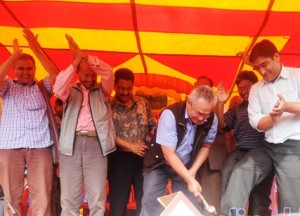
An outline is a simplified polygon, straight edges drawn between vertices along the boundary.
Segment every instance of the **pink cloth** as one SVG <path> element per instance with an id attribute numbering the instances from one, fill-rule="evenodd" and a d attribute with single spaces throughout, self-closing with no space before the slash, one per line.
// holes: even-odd
<path id="1" fill-rule="evenodd" d="M 0 178 L 1 185 L 3 186 L 4 193 L 10 202 L 10 203 L 18 215 L 21 215 L 20 204 L 22 201 L 22 196 L 24 188 L 24 172 L 25 162 L 26 160 L 27 172 L 27 182 L 29 190 L 30 201 L 33 213 L 35 215 L 51 216 L 50 209 L 50 197 L 52 182 L 53 169 L 51 148 L 42 148 L 30 149 L 23 148 L 19 149 L 9 150 L 1 149 L 0 152 L 1 161 L 0 166 L 1 173 Z"/>
<path id="2" fill-rule="evenodd" d="M 107 99 L 108 100 L 111 93 L 113 89 L 114 84 L 113 80 L 114 80 L 112 69 L 109 65 L 105 63 L 96 57 L 92 56 L 88 56 L 88 62 L 96 73 L 101 76 L 101 87 L 106 95 Z M 70 92 L 70 86 L 73 78 L 76 72 L 76 67 L 75 69 L 72 64 L 65 70 L 60 72 L 56 79 L 55 83 L 53 87 L 53 91 L 61 100 L 65 102 L 69 96 Z M 78 83 L 78 85 L 81 89 L 83 93 L 83 100 L 80 111 L 76 127 L 76 131 L 85 130 L 94 131 L 95 129 L 92 117 L 88 100 L 88 95 L 89 91 L 82 84 Z"/>
<path id="3" fill-rule="evenodd" d="M 276 179 L 275 177 L 272 185 L 270 197 L 271 201 L 270 209 L 272 210 L 272 215 L 274 215 L 274 216 L 278 214 L 277 198 L 277 188 Z"/>

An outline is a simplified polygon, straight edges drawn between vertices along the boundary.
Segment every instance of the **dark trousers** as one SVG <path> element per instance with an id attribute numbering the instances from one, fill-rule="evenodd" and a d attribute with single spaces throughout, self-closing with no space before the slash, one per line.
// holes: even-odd
<path id="1" fill-rule="evenodd" d="M 127 205 L 130 193 L 131 185 L 133 185 L 135 198 L 136 202 L 136 215 L 140 215 L 141 205 L 141 201 L 143 193 L 143 178 L 142 174 L 143 158 L 128 152 L 117 151 L 109 155 L 108 170 L 109 190 L 110 212 L 110 216 L 124 216 L 126 212 Z"/>
<path id="2" fill-rule="evenodd" d="M 184 194 L 199 211 L 203 213 L 203 208 L 202 204 L 199 204 L 196 197 L 188 190 L 186 182 L 169 166 L 164 164 L 155 169 L 148 173 L 144 177 L 144 195 L 142 201 L 142 209 L 141 216 L 160 216 L 164 209 L 162 205 L 156 199 L 164 195 L 165 195 L 166 189 L 169 179 L 171 180 L 172 184 L 172 192 L 174 193 L 180 191 Z"/>
<path id="3" fill-rule="evenodd" d="M 278 210 L 280 214 L 287 211 L 294 213 L 298 213 L 300 206 L 300 141 L 288 140 L 285 143 L 275 144 L 265 142 L 261 144 L 247 154 L 235 167 L 229 181 L 223 198 L 221 202 L 221 211 L 222 215 L 236 215 L 234 212 L 244 209 L 249 196 L 252 189 L 261 182 L 275 169 L 275 172 L 278 189 Z"/>
<path id="4" fill-rule="evenodd" d="M 61 196 L 60 180 L 58 176 L 56 174 L 58 167 L 57 165 L 53 165 L 53 172 L 54 170 L 53 177 L 52 185 L 51 198 L 51 216 L 59 216 L 61 213 L 60 194 Z"/>
<path id="5" fill-rule="evenodd" d="M 265 215 L 263 216 L 271 215 L 271 211 L 269 208 L 271 202 L 270 198 L 269 198 L 274 177 L 274 169 L 262 182 L 261 182 L 255 186 L 250 193 L 249 200 L 248 215 Z M 223 167 L 221 171 L 221 199 L 224 199 L 224 195 L 231 175 L 233 171 L 235 166 L 241 159 L 245 157 L 248 152 L 249 151 L 245 151 L 236 149 L 235 151 L 229 153 L 224 161 Z"/>

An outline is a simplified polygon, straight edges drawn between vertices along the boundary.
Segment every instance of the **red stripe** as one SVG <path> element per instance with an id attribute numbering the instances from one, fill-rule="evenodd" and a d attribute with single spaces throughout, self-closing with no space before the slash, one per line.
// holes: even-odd
<path id="1" fill-rule="evenodd" d="M 60 2 L 7 2 L 6 4 L 9 8 L 26 27 L 61 27 L 101 29 L 133 30 L 131 12 L 131 8 L 129 4 L 101 4 Z M 6 20 L 0 19 L 0 25 L 10 25 L 14 26 L 17 24 L 10 19 Z"/>
<path id="2" fill-rule="evenodd" d="M 115 67 L 121 64 L 134 57 L 135 55 L 136 54 L 126 53 L 109 52 L 91 51 L 86 51 L 89 55 L 96 56 L 113 67 Z M 62 50 L 52 49 L 44 49 L 44 50 L 54 63 L 58 66 L 60 70 L 64 69 L 70 65 L 72 61 L 72 56 L 69 50 L 65 50 L 61 49 Z"/>
<path id="3" fill-rule="evenodd" d="M 11 55 L 9 51 L 0 43 L 0 64 L 1 64 Z M 15 78 L 16 76 L 15 71 L 14 73 L 13 68 L 10 68 L 10 69 L 7 75 L 11 78 Z"/>
<path id="4" fill-rule="evenodd" d="M 300 13 L 298 12 L 289 12 L 291 13 L 283 12 L 276 12 L 278 13 L 271 12 L 268 23 L 267 24 L 264 30 L 263 32 L 262 30 L 262 35 L 272 36 L 273 35 L 278 35 L 287 36 L 294 35 L 298 36 L 300 32 L 300 28 L 297 27 L 300 26 Z"/>
<path id="5" fill-rule="evenodd" d="M 199 34 L 226 35 L 249 35 L 253 37 L 263 22 L 265 15 L 265 11 L 232 10 L 179 7 L 157 6 L 136 5 L 137 21 L 139 31 L 184 33 Z M 60 2 L 6 2 L 6 4 L 18 18 L 18 19 L 28 27 L 65 27 L 119 30 L 134 30 L 132 18 L 132 13 L 130 4 L 103 4 Z M 300 23 L 300 13 L 288 12 L 271 12 L 271 16 L 262 35 L 291 35 L 300 34 L 300 28 L 296 28 Z M 4 25 L 17 26 L 17 25 L 0 6 L 0 10 L 1 16 L 0 25 Z"/>
<path id="6" fill-rule="evenodd" d="M 135 75 L 135 86 L 145 86 L 150 88 L 153 87 L 159 87 L 165 89 L 173 89 L 179 92 L 185 93 L 189 93 L 192 87 L 191 84 L 179 78 L 176 78 L 165 75 L 149 74 L 143 74 L 142 75 L 143 71 L 134 71 Z M 92 51 L 87 51 L 88 54 L 97 56 L 101 59 L 109 64 L 113 67 L 115 67 L 121 64 L 134 57 L 134 54 L 122 53 L 115 53 Z M 44 50 L 52 60 L 58 66 L 60 70 L 64 69 L 69 66 L 72 60 L 71 54 L 69 50 L 57 50 L 46 49 Z"/>
<path id="7" fill-rule="evenodd" d="M 17 22 L 15 22 L 15 21 L 8 12 L 3 6 L 4 5 L 0 4 L 0 14 L 1 18 L 0 21 L 0 25 L 7 26 L 18 26 Z"/>

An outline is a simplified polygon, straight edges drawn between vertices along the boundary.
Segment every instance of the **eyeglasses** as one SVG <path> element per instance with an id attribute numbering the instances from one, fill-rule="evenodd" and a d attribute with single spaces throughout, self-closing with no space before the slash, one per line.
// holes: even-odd
<path id="1" fill-rule="evenodd" d="M 195 116 L 205 118 L 203 119 L 207 119 L 210 115 L 212 113 L 203 113 L 199 111 L 195 108 L 194 108 L 192 103 L 188 103 L 190 104 L 190 107 Z"/>

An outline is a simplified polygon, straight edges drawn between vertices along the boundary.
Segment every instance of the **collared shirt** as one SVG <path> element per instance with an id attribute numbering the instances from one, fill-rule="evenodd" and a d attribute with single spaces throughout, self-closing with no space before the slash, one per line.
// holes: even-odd
<path id="1" fill-rule="evenodd" d="M 284 98 L 288 102 L 300 102 L 300 69 L 296 68 L 290 68 L 282 66 L 282 71 L 281 69 L 280 75 L 276 81 L 272 83 L 268 83 L 262 80 L 252 86 L 249 97 L 249 103 L 248 110 L 250 123 L 253 128 L 260 130 L 257 128 L 259 120 L 262 118 L 269 115 L 279 98 L 278 98 L 277 94 L 280 93 Z M 284 143 L 287 139 L 300 140 L 300 115 L 286 112 L 284 112 L 278 122 L 271 128 L 265 131 L 265 138 L 267 142 L 274 143 Z"/>
<path id="2" fill-rule="evenodd" d="M 156 142 L 159 144 L 170 147 L 176 147 L 178 141 L 176 125 L 175 117 L 171 110 L 165 109 L 161 114 L 159 119 L 157 133 L 156 138 Z M 185 165 L 189 163 L 191 156 L 197 125 L 193 124 L 189 117 L 187 113 L 187 108 L 185 112 L 186 126 L 186 133 L 183 139 L 176 150 L 176 154 L 182 161 Z M 216 116 L 214 116 L 214 120 L 212 126 L 204 140 L 203 143 L 208 144 L 213 144 L 217 131 L 218 120 Z"/>
<path id="3" fill-rule="evenodd" d="M 0 98 L 0 122 L 1 120 L 2 112 L 3 102 L 2 98 Z"/>
<path id="4" fill-rule="evenodd" d="M 118 101 L 118 100 L 115 96 L 112 101 L 113 120 L 116 132 L 116 134 L 125 140 L 131 142 L 139 141 L 143 142 L 146 137 L 146 135 L 156 127 L 156 122 L 150 106 L 147 101 L 143 98 L 136 96 L 132 97 L 133 102 L 131 106 L 126 106 Z"/>
<path id="5" fill-rule="evenodd" d="M 113 81 L 114 77 L 113 75 L 112 68 L 107 64 L 96 57 L 90 55 L 88 62 L 96 73 L 101 76 L 101 87 L 107 98 L 108 98 L 112 91 L 113 87 Z M 65 70 L 60 72 L 57 77 L 55 83 L 53 87 L 53 92 L 64 102 L 69 98 L 72 80 L 76 72 L 76 68 L 71 65 Z M 89 90 L 85 88 L 83 84 L 77 83 L 78 86 L 81 90 L 83 94 L 83 100 L 77 122 L 76 131 L 87 130 L 91 131 L 95 131 L 95 127 L 93 121 L 88 99 Z"/>
<path id="6" fill-rule="evenodd" d="M 46 108 L 46 104 L 38 86 L 36 82 L 34 81 L 26 85 L 23 85 L 16 80 L 12 80 L 9 78 L 5 78 L 3 86 L 0 90 L 0 95 L 3 99 L 3 111 L 0 126 L 0 149 L 36 148 L 44 148 L 49 146 L 53 143 L 50 136 L 50 132 Z M 44 79 L 44 84 L 48 92 L 52 93 L 48 77 Z"/>
<path id="7" fill-rule="evenodd" d="M 238 105 L 234 107 L 229 109 L 224 115 L 224 120 L 226 124 L 224 131 L 227 131 L 234 130 L 234 134 L 235 144 L 238 148 L 242 148 L 251 149 L 260 144 L 260 141 L 262 141 L 264 137 L 264 133 L 260 132 L 259 132 L 250 125 L 248 115 L 248 101 L 244 101 Z"/>

